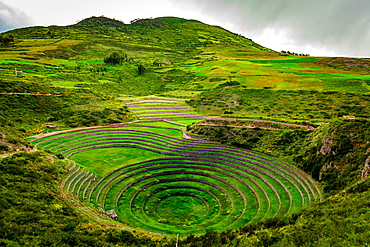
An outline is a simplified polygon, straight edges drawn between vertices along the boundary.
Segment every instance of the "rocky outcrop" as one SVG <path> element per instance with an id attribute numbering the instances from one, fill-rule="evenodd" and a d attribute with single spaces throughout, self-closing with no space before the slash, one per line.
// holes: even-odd
<path id="1" fill-rule="evenodd" d="M 118 216 L 114 210 L 113 209 L 106 212 L 106 214 L 111 218 L 115 220 L 116 219 L 118 219 Z"/>
<path id="2" fill-rule="evenodd" d="M 98 204 L 99 213 L 100 213 L 109 217 L 115 220 L 118 219 L 118 216 L 114 210 L 112 209 L 105 212 L 103 208 L 99 205 Z"/>
<path id="3" fill-rule="evenodd" d="M 100 205 L 99 207 L 99 213 L 104 214 L 106 214 L 104 210 Z"/>
<path id="4" fill-rule="evenodd" d="M 331 139 L 325 137 L 322 139 L 322 143 L 323 145 L 321 146 L 320 153 L 325 156 L 325 155 L 329 154 L 332 150 L 332 146 L 334 142 L 334 141 L 335 140 Z"/>
<path id="5" fill-rule="evenodd" d="M 370 156 L 366 159 L 364 169 L 362 170 L 362 174 L 361 179 L 364 180 L 370 175 Z"/>

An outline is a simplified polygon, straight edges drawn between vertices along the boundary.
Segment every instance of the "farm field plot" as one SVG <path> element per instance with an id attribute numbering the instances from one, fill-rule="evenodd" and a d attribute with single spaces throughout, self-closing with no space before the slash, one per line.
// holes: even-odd
<path id="1" fill-rule="evenodd" d="M 218 143 L 199 139 L 181 139 L 182 131 L 178 129 L 169 127 L 137 125 L 132 124 L 117 128 L 95 128 L 62 133 L 34 140 L 36 147 L 57 152 L 74 161 L 67 168 L 69 172 L 62 185 L 65 193 L 98 207 L 105 211 L 114 209 L 119 221 L 131 227 L 158 233 L 183 236 L 202 233 L 208 230 L 222 231 L 239 228 L 249 223 L 254 223 L 266 218 L 291 214 L 321 199 L 320 191 L 314 181 L 306 174 L 295 167 L 267 155 L 242 149 L 223 146 Z"/>
<path id="2" fill-rule="evenodd" d="M 182 120 L 201 119 L 205 117 L 200 116 L 185 103 L 185 100 L 177 99 L 166 98 L 156 97 L 146 97 L 142 98 L 128 99 L 124 100 L 129 109 L 134 113 L 139 120 L 144 121 L 156 121 L 165 119 L 172 120 Z"/>

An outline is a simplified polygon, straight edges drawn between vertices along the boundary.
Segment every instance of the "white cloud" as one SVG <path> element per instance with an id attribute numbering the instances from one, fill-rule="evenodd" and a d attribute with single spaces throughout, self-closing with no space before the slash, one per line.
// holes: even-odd
<path id="1" fill-rule="evenodd" d="M 17 27 L 24 26 L 32 25 L 33 23 L 30 17 L 24 12 L 18 8 L 15 7 L 7 4 L 2 1 L 0 1 L 0 32 L 6 31 Z"/>
<path id="2" fill-rule="evenodd" d="M 370 5 L 370 0 L 354 0 L 350 1 L 346 0 L 311 0 L 309 1 L 297 0 L 203 0 L 200 5 L 199 0 L 172 0 L 173 4 L 180 8 L 191 9 L 195 12 L 201 13 L 206 17 L 212 17 L 217 19 L 221 24 L 218 25 L 225 27 L 226 24 L 231 26 L 231 31 L 239 33 L 256 41 L 262 45 L 277 50 L 291 50 L 300 53 L 311 50 L 311 54 L 327 56 L 355 56 L 370 57 L 370 50 L 368 45 L 370 42 L 370 17 L 369 13 Z M 292 45 L 289 49 L 285 48 L 287 44 Z M 267 34 L 272 35 L 267 38 Z M 285 38 L 282 35 L 284 32 Z"/>
<path id="3" fill-rule="evenodd" d="M 73 0 L 54 0 L 50 1 L 38 0 L 11 0 L 17 6 L 22 6 L 33 18 L 38 25 L 48 26 L 49 25 L 70 25 L 75 23 L 76 21 L 93 16 L 104 16 L 124 21 L 125 23 L 129 23 L 131 19 L 165 16 L 177 11 L 168 0 L 155 0 L 157 1 L 139 0 L 131 1 L 125 0 Z"/>

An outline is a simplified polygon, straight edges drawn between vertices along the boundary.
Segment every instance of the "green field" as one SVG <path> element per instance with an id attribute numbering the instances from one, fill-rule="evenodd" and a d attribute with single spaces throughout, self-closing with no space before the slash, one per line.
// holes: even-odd
<path id="1" fill-rule="evenodd" d="M 207 230 L 221 231 L 240 228 L 246 224 L 277 216 L 289 215 L 321 199 L 320 189 L 307 174 L 285 163 L 265 155 L 228 147 L 203 140 L 183 140 L 179 129 L 155 125 L 150 126 L 140 125 L 129 125 L 119 128 L 88 129 L 68 132 L 34 140 L 33 143 L 38 147 L 59 153 L 76 162 L 73 166 L 67 168 L 70 172 L 63 183 L 64 192 L 108 210 L 113 209 L 117 212 L 119 221 L 134 228 L 140 228 L 153 232 L 173 235 L 178 234 L 182 236 L 203 233 Z"/>

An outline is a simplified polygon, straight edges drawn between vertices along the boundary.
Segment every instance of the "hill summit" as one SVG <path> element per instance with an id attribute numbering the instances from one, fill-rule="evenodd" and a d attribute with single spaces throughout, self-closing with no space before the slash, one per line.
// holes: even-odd
<path id="1" fill-rule="evenodd" d="M 93 16 L 82 20 L 77 23 L 77 25 L 82 25 L 101 26 L 121 26 L 125 24 L 121 21 L 114 19 L 102 16 L 98 17 Z"/>

